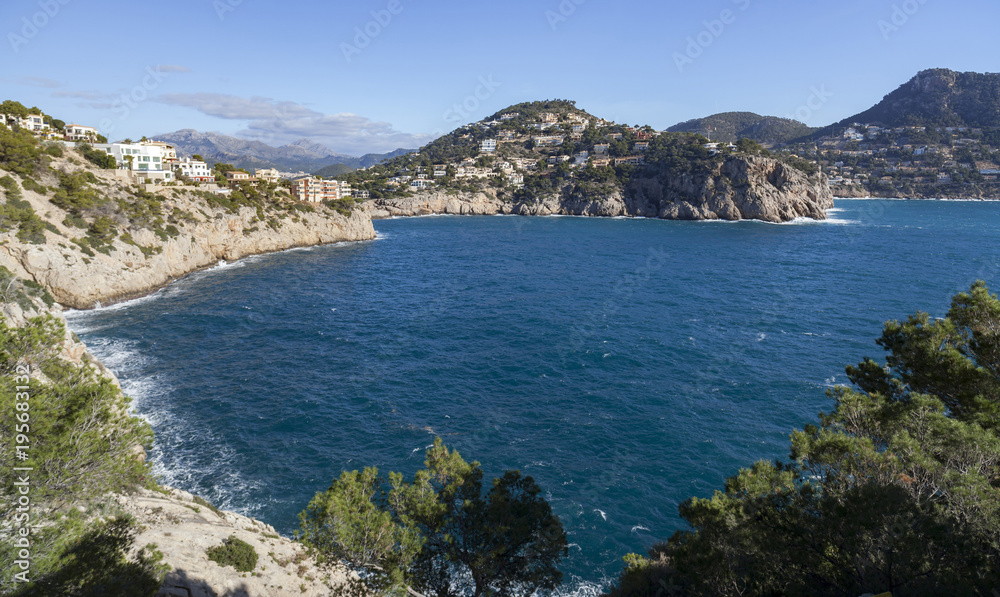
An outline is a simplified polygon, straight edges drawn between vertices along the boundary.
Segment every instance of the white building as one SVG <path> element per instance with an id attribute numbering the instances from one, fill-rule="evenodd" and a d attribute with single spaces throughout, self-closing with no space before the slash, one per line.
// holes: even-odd
<path id="1" fill-rule="evenodd" d="M 134 175 L 149 179 L 159 179 L 167 181 L 173 181 L 174 177 L 168 166 L 165 157 L 165 151 L 164 146 L 139 143 L 128 144 L 124 143 L 94 145 L 94 147 L 105 151 L 116 159 L 119 169 L 124 169 L 132 171 Z"/>
<path id="2" fill-rule="evenodd" d="M 167 164 L 167 168 L 178 160 L 175 146 L 164 142 L 160 142 L 149 140 L 140 142 L 141 145 L 160 148 L 162 152 L 161 154 L 163 162 Z"/>
<path id="3" fill-rule="evenodd" d="M 44 122 L 44 116 L 32 114 L 24 118 L 20 119 L 20 123 L 21 128 L 34 132 L 44 132 L 50 129 L 50 125 Z"/>
<path id="4" fill-rule="evenodd" d="M 174 169 L 178 171 L 186 177 L 197 182 L 215 182 L 215 176 L 204 161 L 194 160 L 190 158 L 182 158 L 174 165 Z"/>
<path id="5" fill-rule="evenodd" d="M 565 137 L 563 136 L 536 136 L 531 138 L 534 142 L 536 147 L 550 147 L 559 146 L 563 144 Z"/>
<path id="6" fill-rule="evenodd" d="M 496 139 L 484 139 L 481 144 L 481 151 L 485 153 L 492 153 L 496 151 L 497 147 L 497 143 Z"/>
<path id="7" fill-rule="evenodd" d="M 64 127 L 64 139 L 68 141 L 89 141 L 93 142 L 97 140 L 98 132 L 97 128 L 75 124 L 69 124 Z"/>

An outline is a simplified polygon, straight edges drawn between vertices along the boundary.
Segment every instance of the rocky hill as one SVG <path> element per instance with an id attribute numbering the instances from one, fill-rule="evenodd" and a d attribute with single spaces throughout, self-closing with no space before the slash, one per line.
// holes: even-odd
<path id="1" fill-rule="evenodd" d="M 441 208 L 451 213 L 491 213 L 637 216 L 676 219 L 759 219 L 778 223 L 800 217 L 825 218 L 825 209 L 832 206 L 832 196 L 825 176 L 804 160 L 781 160 L 766 156 L 766 150 L 751 142 L 734 149 L 708 140 L 698 134 L 658 132 L 651 128 L 615 124 L 579 109 L 570 101 L 554 100 L 514 105 L 482 121 L 461 128 L 430 143 L 415 154 L 398 157 L 376 167 L 344 176 L 355 189 L 367 191 L 371 198 L 370 214 L 424 212 Z"/>
<path id="2" fill-rule="evenodd" d="M 909 81 L 884 97 L 881 102 L 869 109 L 819 131 L 817 135 L 836 133 L 854 123 L 875 124 L 885 127 L 974 127 L 985 128 L 1000 127 L 1000 74 L 995 73 L 957 72 L 946 69 L 929 69 L 919 73 Z"/>
<path id="3" fill-rule="evenodd" d="M 760 115 L 749 112 L 728 112 L 687 121 L 668 128 L 667 132 L 683 132 L 700 134 L 720 142 L 734 143 L 740 139 L 747 138 L 762 144 L 781 144 L 807 135 L 816 130 L 801 122 L 791 119 Z"/>

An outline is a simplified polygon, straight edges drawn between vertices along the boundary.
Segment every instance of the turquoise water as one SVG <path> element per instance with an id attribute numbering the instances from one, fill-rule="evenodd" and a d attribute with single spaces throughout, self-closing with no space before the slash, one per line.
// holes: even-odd
<path id="1" fill-rule="evenodd" d="M 342 470 L 371 465 L 412 474 L 436 434 L 493 475 L 514 467 L 535 477 L 568 531 L 572 545 L 566 565 L 566 592 L 589 593 L 617 576 L 624 553 L 642 551 L 682 526 L 676 506 L 691 495 L 709 496 L 727 476 L 755 460 L 786 457 L 789 433 L 831 406 L 825 390 L 845 381 L 844 365 L 882 354 L 874 342 L 883 322 L 921 309 L 943 315 L 951 296 L 981 277 L 1000 290 L 1000 203 L 840 200 L 827 223 L 770 224 L 574 218 L 434 217 L 376 221 L 379 240 L 258 256 L 191 276 L 145 299 L 98 311 L 70 313 L 71 326 L 118 376 L 158 435 L 151 456 L 163 481 L 261 519 L 290 534 L 297 526 L 296 514 Z"/>

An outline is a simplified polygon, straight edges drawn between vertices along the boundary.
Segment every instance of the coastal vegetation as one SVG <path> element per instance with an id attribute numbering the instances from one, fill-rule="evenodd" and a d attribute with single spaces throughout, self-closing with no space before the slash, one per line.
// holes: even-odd
<path id="1" fill-rule="evenodd" d="M 981 281 L 954 298 L 947 318 L 933 319 L 926 312 L 886 324 L 878 343 L 888 354 L 885 364 L 868 359 L 846 370 L 856 388 L 838 387 L 830 392 L 836 408 L 820 416 L 818 422 L 792 434 L 789 462 L 759 462 L 735 475 L 710 498 L 692 498 L 680 506 L 680 514 L 691 526 L 652 548 L 646 558 L 632 553 L 611 597 L 667 595 L 836 595 L 890 592 L 895 596 L 939 594 L 946 587 L 949 594 L 987 594 L 1000 583 L 1000 328 L 1000 302 Z"/>
<path id="2" fill-rule="evenodd" d="M 17 473 L 4 475 L 0 484 L 0 536 L 0 593 L 21 596 L 84 595 L 153 595 L 165 572 L 154 546 L 143 546 L 132 559 L 128 557 L 137 529 L 135 521 L 106 499 L 108 492 L 125 493 L 152 482 L 141 448 L 152 442 L 152 432 L 146 423 L 128 414 L 129 400 L 94 361 L 71 362 L 64 351 L 70 341 L 62 323 L 44 311 L 53 299 L 36 284 L 23 282 L 0 268 L 1 307 L 15 306 L 27 314 L 22 325 L 15 326 L 0 317 L 0 423 L 8 440 L 0 444 L 0 467 Z M 19 529 L 31 527 L 32 532 L 25 536 Z"/>
<path id="3" fill-rule="evenodd" d="M 300 516 L 302 542 L 328 561 L 345 561 L 362 576 L 367 587 L 383 594 L 418 593 L 443 597 L 463 595 L 530 595 L 536 591 L 556 589 L 562 579 L 557 564 L 567 553 L 566 533 L 533 479 L 511 470 L 495 480 L 484 494 L 483 472 L 478 462 L 469 463 L 437 438 L 426 453 L 425 468 L 416 473 L 412 482 L 405 482 L 401 473 L 389 473 L 388 480 L 381 478 L 376 468 L 343 472 L 327 491 L 317 494 Z"/>
<path id="4" fill-rule="evenodd" d="M 235 536 L 231 534 L 221 545 L 209 548 L 207 554 L 209 559 L 223 566 L 231 566 L 241 572 L 251 572 L 257 567 L 258 555 L 255 549 L 249 544 Z"/>

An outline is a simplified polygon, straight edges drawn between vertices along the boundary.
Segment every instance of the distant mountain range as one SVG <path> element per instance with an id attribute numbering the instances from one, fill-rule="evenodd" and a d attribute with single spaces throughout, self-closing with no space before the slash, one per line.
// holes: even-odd
<path id="1" fill-rule="evenodd" d="M 797 120 L 761 115 L 749 112 L 727 112 L 684 122 L 668 128 L 668 132 L 698 133 L 720 142 L 735 142 L 741 138 L 749 138 L 759 143 L 774 144 L 784 143 L 809 134 L 816 130 Z"/>
<path id="2" fill-rule="evenodd" d="M 283 171 L 297 171 L 314 172 L 333 165 L 341 165 L 345 171 L 371 166 L 413 150 L 400 149 L 384 154 L 368 154 L 358 157 L 338 153 L 306 138 L 280 147 L 274 147 L 259 141 L 250 141 L 212 132 L 203 133 L 193 129 L 184 129 L 176 132 L 155 136 L 156 140 L 174 144 L 181 156 L 201 155 L 210 165 L 221 162 L 248 169 L 273 167 Z"/>

